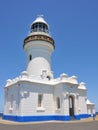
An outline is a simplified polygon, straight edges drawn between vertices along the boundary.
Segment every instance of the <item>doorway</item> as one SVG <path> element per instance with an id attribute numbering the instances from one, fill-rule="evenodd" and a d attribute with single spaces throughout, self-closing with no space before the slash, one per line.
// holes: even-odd
<path id="1" fill-rule="evenodd" d="M 73 96 L 69 96 L 69 115 L 72 117 L 74 117 L 74 97 Z"/>

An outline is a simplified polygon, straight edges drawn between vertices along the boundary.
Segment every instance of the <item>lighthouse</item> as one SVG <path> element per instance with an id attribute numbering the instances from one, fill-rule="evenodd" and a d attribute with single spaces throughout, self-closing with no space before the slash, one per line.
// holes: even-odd
<path id="1" fill-rule="evenodd" d="M 32 78 L 40 79 L 41 78 L 48 78 L 50 80 L 52 77 L 53 79 L 53 74 L 51 68 L 51 55 L 54 50 L 55 46 L 54 44 L 54 40 L 52 38 L 49 33 L 49 26 L 42 16 L 38 16 L 35 21 L 31 24 L 30 29 L 30 33 L 24 40 L 24 42 L 23 47 L 26 53 L 27 59 L 27 71 L 28 75 L 32 76 Z"/>
<path id="2" fill-rule="evenodd" d="M 25 38 L 23 44 L 23 48 L 26 54 L 26 58 L 27 62 L 25 70 L 21 72 L 19 76 L 13 79 L 8 79 L 4 88 L 4 111 L 3 118 L 4 120 L 8 120 L 20 122 L 51 121 L 52 120 L 69 121 L 75 119 L 75 120 L 79 120 L 83 118 L 87 118 L 91 116 L 95 116 L 95 104 L 90 102 L 87 97 L 87 91 L 86 84 L 83 82 L 78 83 L 78 79 L 77 76 L 73 75 L 72 76 L 68 76 L 68 74 L 62 73 L 59 77 L 55 78 L 54 78 L 52 69 L 51 68 L 51 57 L 53 52 L 55 48 L 55 44 L 54 41 L 49 32 L 49 26 L 48 24 L 40 14 L 31 24 L 30 27 L 30 31 L 29 35 Z"/>

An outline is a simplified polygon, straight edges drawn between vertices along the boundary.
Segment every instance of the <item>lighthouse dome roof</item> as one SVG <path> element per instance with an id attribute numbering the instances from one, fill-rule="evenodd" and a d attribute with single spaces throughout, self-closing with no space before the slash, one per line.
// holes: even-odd
<path id="1" fill-rule="evenodd" d="M 44 19 L 42 16 L 44 15 L 39 15 L 33 22 L 32 24 L 39 23 L 43 23 L 48 25 L 48 24 Z"/>

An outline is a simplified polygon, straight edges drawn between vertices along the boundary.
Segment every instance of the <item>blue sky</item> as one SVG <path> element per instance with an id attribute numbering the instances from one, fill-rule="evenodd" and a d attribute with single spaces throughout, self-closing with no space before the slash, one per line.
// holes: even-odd
<path id="1" fill-rule="evenodd" d="M 22 71 L 26 69 L 26 57 L 25 53 L 23 49 L 23 42 L 24 38 L 28 35 L 30 25 L 35 18 L 40 14 L 43 14 L 45 19 L 50 26 L 50 30 L 51 34 L 55 41 L 55 45 L 56 47 L 54 52 L 52 56 L 52 69 L 56 78 L 62 73 L 66 73 L 70 76 L 74 75 L 78 76 L 78 81 L 82 83 L 82 81 L 86 83 L 87 90 L 87 95 L 90 100 L 95 103 L 97 112 L 98 110 L 98 0 L 16 0 L 0 0 L 0 111 L 3 111 L 4 97 L 4 87 L 6 80 L 10 78 L 12 79 L 18 76 Z"/>

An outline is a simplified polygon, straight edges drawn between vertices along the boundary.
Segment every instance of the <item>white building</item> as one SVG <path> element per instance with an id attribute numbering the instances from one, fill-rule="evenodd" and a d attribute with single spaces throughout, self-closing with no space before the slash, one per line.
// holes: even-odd
<path id="1" fill-rule="evenodd" d="M 7 82 L 5 86 L 5 97 L 4 112 L 3 119 L 8 120 L 12 120 L 21 122 L 32 121 L 40 121 L 57 120 L 61 120 L 65 121 L 73 119 L 73 118 L 78 120 L 82 118 L 87 118 L 93 114 L 95 115 L 95 105 L 91 103 L 87 99 L 87 90 L 85 84 L 84 82 L 78 83 L 77 78 L 78 77 L 74 76 L 68 77 L 68 75 L 64 73 L 60 75 L 61 76 L 56 79 L 54 79 L 52 70 L 51 69 L 51 57 L 52 53 L 54 50 L 55 46 L 54 41 L 50 35 L 49 32 L 49 26 L 45 20 L 40 16 L 31 24 L 31 31 L 29 35 L 24 39 L 24 44 L 23 46 L 26 53 L 27 59 L 27 69 L 21 73 L 19 77 L 16 78 L 11 80 L 11 79 L 7 80 Z"/>

